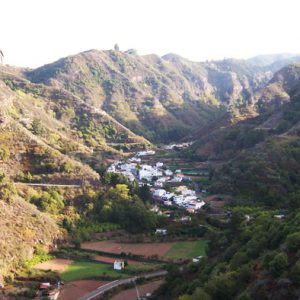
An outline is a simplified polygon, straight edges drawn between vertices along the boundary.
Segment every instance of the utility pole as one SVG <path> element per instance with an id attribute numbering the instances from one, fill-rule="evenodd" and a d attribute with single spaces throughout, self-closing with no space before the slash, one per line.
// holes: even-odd
<path id="1" fill-rule="evenodd" d="M 137 296 L 137 300 L 140 300 L 140 296 L 136 283 L 136 276 L 133 280 L 133 281 L 135 288 Z"/>

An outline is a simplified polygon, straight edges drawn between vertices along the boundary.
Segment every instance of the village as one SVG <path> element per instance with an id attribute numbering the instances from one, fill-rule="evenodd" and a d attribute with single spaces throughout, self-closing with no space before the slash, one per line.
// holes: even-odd
<path id="1" fill-rule="evenodd" d="M 144 162 L 144 158 L 156 155 L 154 150 L 145 151 L 137 152 L 134 156 L 126 160 L 113 163 L 106 171 L 110 173 L 118 173 L 124 175 L 130 182 L 137 181 L 139 186 L 147 185 L 149 188 L 153 198 L 156 203 L 166 207 L 173 206 L 185 210 L 189 213 L 194 213 L 201 209 L 206 203 L 201 199 L 202 195 L 207 190 L 201 190 L 198 186 L 194 185 L 189 176 L 184 175 L 180 169 L 178 169 L 173 171 L 162 162 L 159 161 L 151 165 Z M 153 211 L 158 210 L 156 206 L 152 208 Z"/>

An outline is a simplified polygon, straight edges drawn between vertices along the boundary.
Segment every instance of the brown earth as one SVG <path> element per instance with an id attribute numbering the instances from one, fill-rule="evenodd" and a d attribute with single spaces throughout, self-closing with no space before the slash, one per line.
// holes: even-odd
<path id="1" fill-rule="evenodd" d="M 140 296 L 143 296 L 147 294 L 147 293 L 151 293 L 155 290 L 161 285 L 163 281 L 161 280 L 153 282 L 138 286 L 138 289 Z M 135 288 L 131 289 L 125 290 L 112 297 L 111 300 L 136 300 L 137 298 L 137 296 Z"/>
<path id="2" fill-rule="evenodd" d="M 98 281 L 94 280 L 78 280 L 80 281 L 75 281 L 67 283 L 62 289 L 59 297 L 58 300 L 76 300 L 85 295 L 93 291 L 99 287 L 105 285 L 103 284 L 107 284 L 107 282 Z"/>
<path id="3" fill-rule="evenodd" d="M 72 260 L 64 259 L 54 259 L 41 263 L 40 263 L 34 266 L 34 269 L 46 270 L 50 270 L 55 271 L 62 272 L 73 262 Z"/>
<path id="4" fill-rule="evenodd" d="M 113 257 L 101 256 L 96 256 L 95 255 L 94 260 L 105 263 L 112 263 L 112 265 L 115 261 L 117 259 Z M 127 260 L 128 264 L 131 265 L 137 265 L 141 264 L 141 262 L 133 260 Z"/>
<path id="5" fill-rule="evenodd" d="M 137 244 L 129 243 L 119 243 L 112 241 L 100 241 L 98 242 L 86 242 L 81 245 L 82 249 L 87 249 L 99 251 L 103 251 L 108 253 L 112 253 L 119 254 L 123 252 L 138 255 L 148 256 L 157 255 L 161 257 L 167 253 L 173 245 L 175 243 L 146 243 L 142 244 L 142 243 Z"/>

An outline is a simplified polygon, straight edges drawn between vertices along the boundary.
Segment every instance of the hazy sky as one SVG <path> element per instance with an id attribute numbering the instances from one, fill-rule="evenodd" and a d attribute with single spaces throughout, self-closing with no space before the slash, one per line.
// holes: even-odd
<path id="1" fill-rule="evenodd" d="M 295 0 L 138 0 L 0 0 L 0 24 L 1 32 L 0 47 L 5 55 L 5 63 L 21 66 L 35 67 L 55 60 L 64 56 L 91 49 L 110 49 L 117 42 L 121 49 L 136 48 L 140 54 L 156 53 L 162 55 L 171 52 L 179 54 L 192 60 L 221 59 L 225 57 L 245 58 L 259 54 L 265 54 L 283 52 L 300 53 L 300 28 L 299 23 L 300 1 Z"/>

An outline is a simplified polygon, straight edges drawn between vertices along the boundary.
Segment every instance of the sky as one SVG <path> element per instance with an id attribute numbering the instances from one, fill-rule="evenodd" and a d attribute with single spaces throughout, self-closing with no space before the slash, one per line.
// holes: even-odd
<path id="1" fill-rule="evenodd" d="M 0 0 L 0 26 L 1 30 L 0 47 L 5 56 L 4 63 L 24 67 L 37 67 L 54 61 L 60 58 L 90 49 L 97 49 L 101 50 L 112 49 L 116 42 L 122 51 L 134 47 L 140 55 L 154 53 L 162 55 L 172 52 L 195 61 L 199 61 L 232 57 L 239 58 L 246 58 L 260 54 L 285 53 L 300 53 L 300 38 L 299 21 L 300 1 L 294 0 L 115 0 Z"/>

